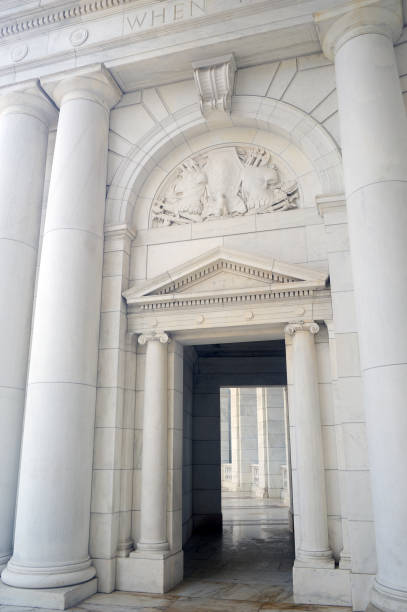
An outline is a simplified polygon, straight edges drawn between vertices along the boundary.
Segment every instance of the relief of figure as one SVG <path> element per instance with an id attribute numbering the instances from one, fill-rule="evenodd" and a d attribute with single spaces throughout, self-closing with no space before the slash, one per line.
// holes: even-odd
<path id="1" fill-rule="evenodd" d="M 170 186 L 166 193 L 164 198 L 155 201 L 152 208 L 153 218 L 155 226 L 164 225 L 170 225 L 173 223 L 181 223 L 198 222 L 202 220 L 202 215 L 205 198 L 207 181 L 206 173 L 202 171 L 198 164 L 194 160 L 190 159 L 182 163 L 177 172 L 177 176 Z"/>
<path id="2" fill-rule="evenodd" d="M 207 218 L 212 217 L 227 216 L 246 213 L 246 207 L 238 194 L 241 186 L 242 172 L 242 167 L 240 161 L 235 152 L 235 149 L 214 149 L 208 153 L 205 169 L 208 177 L 208 197 L 206 209 L 206 214 Z"/>
<path id="3" fill-rule="evenodd" d="M 246 153 L 246 151 L 240 152 L 240 156 L 244 165 L 242 177 L 242 195 L 247 207 L 248 214 L 269 212 L 271 210 L 284 210 L 297 207 L 295 201 L 298 196 L 298 190 L 296 182 L 288 188 L 282 183 L 278 169 L 276 165 L 272 163 L 271 154 L 263 149 L 254 149 Z"/>
<path id="4" fill-rule="evenodd" d="M 177 168 L 175 177 L 166 188 L 164 194 L 154 200 L 152 207 L 153 226 L 158 226 L 196 222 L 231 216 L 262 213 L 278 210 L 286 210 L 297 207 L 298 187 L 296 183 L 286 184 L 281 180 L 280 173 L 269 152 L 261 147 L 231 147 L 217 148 L 185 161 Z"/>

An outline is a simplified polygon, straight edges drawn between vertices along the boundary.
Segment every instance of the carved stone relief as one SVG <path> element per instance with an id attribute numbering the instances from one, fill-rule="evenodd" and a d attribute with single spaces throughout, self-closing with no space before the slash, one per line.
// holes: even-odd
<path id="1" fill-rule="evenodd" d="M 297 182 L 293 181 L 286 182 L 282 180 L 280 171 L 272 159 L 271 153 L 263 148 L 246 146 L 230 146 L 215 149 L 195 155 L 181 163 L 170 175 L 154 199 L 152 206 L 152 227 L 158 227 L 179 224 L 201 222 L 219 218 L 268 212 L 296 208 L 299 195 Z"/>

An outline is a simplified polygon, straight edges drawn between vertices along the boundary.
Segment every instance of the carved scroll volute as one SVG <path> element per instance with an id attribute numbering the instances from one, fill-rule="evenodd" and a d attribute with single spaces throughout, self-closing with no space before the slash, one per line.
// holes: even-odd
<path id="1" fill-rule="evenodd" d="M 236 68 L 236 64 L 233 55 L 228 55 L 193 63 L 194 77 L 199 96 L 202 115 L 209 121 L 221 121 L 229 118 Z"/>
<path id="2" fill-rule="evenodd" d="M 307 322 L 299 321 L 300 322 L 295 322 L 287 324 L 285 328 L 285 333 L 290 336 L 294 336 L 298 332 L 308 332 L 313 335 L 315 335 L 319 332 L 320 328 L 316 322 L 312 321 Z"/>
<path id="3" fill-rule="evenodd" d="M 151 341 L 156 341 L 162 344 L 166 344 L 170 341 L 170 337 L 166 332 L 153 330 L 153 331 L 146 332 L 138 336 L 138 343 L 143 346 L 144 345 Z"/>

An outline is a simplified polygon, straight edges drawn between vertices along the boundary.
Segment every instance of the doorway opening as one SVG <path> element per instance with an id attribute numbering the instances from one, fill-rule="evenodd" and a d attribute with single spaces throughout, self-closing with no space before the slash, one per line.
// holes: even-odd
<path id="1" fill-rule="evenodd" d="M 203 580 L 208 588 L 223 589 L 229 595 L 272 598 L 282 601 L 292 594 L 291 574 L 294 558 L 291 493 L 290 444 L 286 390 L 287 380 L 284 340 L 200 345 L 184 347 L 183 521 L 184 577 L 189 588 Z"/>

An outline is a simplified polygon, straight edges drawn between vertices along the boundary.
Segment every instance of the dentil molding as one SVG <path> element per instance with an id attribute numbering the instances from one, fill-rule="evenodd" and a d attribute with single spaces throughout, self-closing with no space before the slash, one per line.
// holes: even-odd
<path id="1" fill-rule="evenodd" d="M 155 313 L 182 308 L 243 304 L 250 307 L 254 303 L 297 298 L 308 298 L 325 289 L 327 277 L 325 273 L 271 259 L 267 259 L 218 247 L 148 282 L 144 286 L 130 288 L 123 293 L 129 307 L 139 313 L 144 312 Z M 203 324 L 204 319 L 196 321 Z M 249 320 L 254 317 L 250 314 Z"/>
<path id="2" fill-rule="evenodd" d="M 73 6 L 60 7 L 53 10 L 44 12 L 24 18 L 17 19 L 0 26 L 0 38 L 6 38 L 13 35 L 20 34 L 47 26 L 57 25 L 74 18 L 88 16 L 107 9 L 118 7 L 125 5 L 135 4 L 136 0 L 89 0 L 85 2 L 78 2 Z"/>

